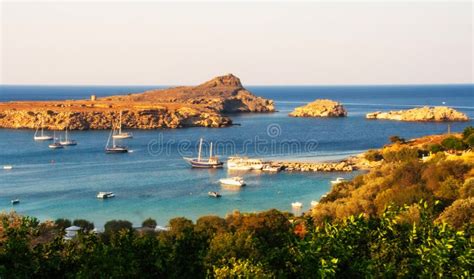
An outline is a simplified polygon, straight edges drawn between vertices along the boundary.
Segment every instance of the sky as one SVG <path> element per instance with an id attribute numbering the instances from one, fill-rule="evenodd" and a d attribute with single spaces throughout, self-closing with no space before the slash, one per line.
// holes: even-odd
<path id="1" fill-rule="evenodd" d="M 472 1 L 460 2 L 406 2 L 337 2 L 329 1 L 309 2 L 282 1 L 238 2 L 126 2 L 103 1 L 73 2 L 13 2 L 3 1 L 0 5 L 1 12 L 0 55 L 0 84 L 143 85 L 189 85 L 198 84 L 215 76 L 232 73 L 241 78 L 244 85 L 341 85 L 364 84 L 426 84 L 473 83 L 473 5 Z"/>

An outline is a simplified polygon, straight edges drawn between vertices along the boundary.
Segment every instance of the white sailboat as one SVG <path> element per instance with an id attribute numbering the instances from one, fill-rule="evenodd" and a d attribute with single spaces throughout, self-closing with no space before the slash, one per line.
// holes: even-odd
<path id="1" fill-rule="evenodd" d="M 53 140 L 53 137 L 44 133 L 44 129 L 45 128 L 41 127 L 41 132 L 42 133 L 38 134 L 39 128 L 36 129 L 34 136 L 34 140 L 37 141 L 44 141 Z"/>
<path id="2" fill-rule="evenodd" d="M 58 142 L 54 131 L 54 137 L 53 135 L 54 141 L 53 143 L 48 145 L 49 148 L 52 149 L 60 149 L 64 148 L 63 145 L 60 144 L 60 142 Z"/>
<path id="3" fill-rule="evenodd" d="M 120 112 L 119 128 L 118 133 L 113 134 L 112 138 L 113 137 L 115 139 L 124 139 L 133 138 L 133 137 L 132 133 L 126 132 L 122 132 L 122 112 Z"/>
<path id="4" fill-rule="evenodd" d="M 114 130 L 112 130 L 109 136 L 105 149 L 105 153 L 108 154 L 127 153 L 128 153 L 129 149 L 125 146 L 117 145 L 113 136 Z M 112 144 L 113 145 L 109 146 L 110 140 L 112 137 Z"/>
<path id="5" fill-rule="evenodd" d="M 75 140 L 71 139 L 68 138 L 68 129 L 66 127 L 65 135 L 65 139 L 63 140 L 59 140 L 61 141 L 59 143 L 63 146 L 73 146 L 77 145 L 77 142 Z"/>

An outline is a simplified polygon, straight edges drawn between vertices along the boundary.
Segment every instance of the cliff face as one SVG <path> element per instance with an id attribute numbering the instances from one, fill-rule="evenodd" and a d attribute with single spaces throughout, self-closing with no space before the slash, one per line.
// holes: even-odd
<path id="1" fill-rule="evenodd" d="M 410 121 L 432 121 L 436 122 L 447 121 L 468 121 L 469 119 L 465 114 L 448 107 L 423 107 L 419 108 L 415 108 L 407 110 L 394 111 L 384 112 L 379 111 L 366 114 L 366 119 L 383 119 L 387 120 Z"/>
<path id="2" fill-rule="evenodd" d="M 343 117 L 347 116 L 347 112 L 343 106 L 338 102 L 326 99 L 320 99 L 303 106 L 295 108 L 295 110 L 289 114 L 289 116 L 296 117 Z"/>
<path id="3" fill-rule="evenodd" d="M 63 130 L 67 128 L 71 130 L 104 129 L 109 129 L 114 125 L 118 125 L 119 115 L 122 111 L 122 128 L 144 129 L 191 127 L 195 126 L 208 127 L 224 127 L 232 124 L 231 119 L 222 114 L 228 112 L 269 112 L 274 111 L 273 101 L 257 97 L 245 89 L 238 78 L 232 75 L 227 75 L 213 79 L 196 87 L 179 87 L 161 90 L 154 90 L 141 93 L 122 96 L 114 96 L 92 100 L 33 102 L 16 102 L 0 103 L 0 128 L 36 128 L 41 127 L 54 130 Z"/>

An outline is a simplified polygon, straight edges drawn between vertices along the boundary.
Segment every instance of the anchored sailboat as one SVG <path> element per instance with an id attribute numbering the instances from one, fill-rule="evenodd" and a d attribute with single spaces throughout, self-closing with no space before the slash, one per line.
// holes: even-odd
<path id="1" fill-rule="evenodd" d="M 217 156 L 213 156 L 212 151 L 213 146 L 211 141 L 210 148 L 210 155 L 208 159 L 202 159 L 201 155 L 202 149 L 202 144 L 203 140 L 201 137 L 200 141 L 198 154 L 198 158 L 191 158 L 183 157 L 183 160 L 184 159 L 190 163 L 193 168 L 222 168 L 223 166 L 223 162 L 219 161 L 218 157 Z"/>
<path id="2" fill-rule="evenodd" d="M 53 143 L 48 145 L 50 149 L 60 149 L 64 148 L 63 145 L 60 144 L 60 142 L 58 142 L 54 131 L 54 137 L 53 135 L 54 141 Z"/>
<path id="3" fill-rule="evenodd" d="M 126 132 L 122 132 L 122 112 L 120 112 L 119 128 L 118 133 L 113 134 L 112 138 L 113 137 L 115 139 L 122 139 L 133 138 L 133 137 L 132 133 Z"/>
<path id="4" fill-rule="evenodd" d="M 34 136 L 34 140 L 37 141 L 44 141 L 53 140 L 53 137 L 49 135 L 45 134 L 44 133 L 43 122 L 41 125 L 41 133 L 38 135 L 39 128 L 36 129 Z"/>
<path id="5" fill-rule="evenodd" d="M 117 145 L 115 142 L 115 137 L 114 139 L 113 136 L 114 130 L 112 130 L 109 136 L 105 149 L 105 153 L 107 154 L 124 153 L 128 153 L 128 148 L 125 146 Z M 109 146 L 110 140 L 112 137 L 112 144 L 113 145 Z"/>
<path id="6" fill-rule="evenodd" d="M 60 140 L 59 144 L 60 143 L 63 146 L 73 146 L 77 145 L 77 142 L 75 140 L 71 139 L 68 138 L 68 130 L 66 127 L 65 136 L 65 140 Z"/>

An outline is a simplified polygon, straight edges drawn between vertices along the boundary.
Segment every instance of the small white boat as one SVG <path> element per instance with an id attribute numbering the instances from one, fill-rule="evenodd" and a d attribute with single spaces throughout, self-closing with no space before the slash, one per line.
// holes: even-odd
<path id="1" fill-rule="evenodd" d="M 5 170 L 12 170 L 13 168 L 13 166 L 11 165 L 4 165 L 3 168 Z"/>
<path id="2" fill-rule="evenodd" d="M 227 168 L 229 169 L 227 170 L 233 171 L 231 170 L 240 171 L 247 171 L 252 170 L 252 167 L 247 165 L 235 165 Z"/>
<path id="3" fill-rule="evenodd" d="M 208 194 L 208 196 L 216 198 L 218 198 L 222 196 L 217 192 L 213 191 L 209 191 Z"/>
<path id="4" fill-rule="evenodd" d="M 232 177 L 230 178 L 224 178 L 219 180 L 220 183 L 225 185 L 238 186 L 245 186 L 246 184 L 242 177 Z"/>
<path id="5" fill-rule="evenodd" d="M 112 192 L 100 192 L 97 194 L 97 198 L 100 199 L 106 199 L 115 197 L 115 194 Z"/>
<path id="6" fill-rule="evenodd" d="M 53 137 L 49 135 L 45 134 L 44 135 L 44 130 L 45 129 L 41 128 L 41 132 L 42 133 L 38 134 L 39 129 L 37 128 L 35 133 L 34 136 L 34 140 L 37 141 L 46 141 L 53 140 Z"/>
<path id="7" fill-rule="evenodd" d="M 333 185 L 335 185 L 346 181 L 346 179 L 341 177 L 337 177 L 339 178 L 336 178 L 336 180 L 332 180 L 330 183 Z"/>
<path id="8" fill-rule="evenodd" d="M 15 200 L 11 200 L 11 204 L 13 205 L 21 203 L 20 202 L 20 200 L 18 199 L 13 199 Z"/>
<path id="9" fill-rule="evenodd" d="M 262 160 L 258 159 L 252 159 L 245 157 L 233 156 L 228 158 L 227 164 L 227 168 L 230 170 L 261 170 L 264 166 Z"/>
<path id="10" fill-rule="evenodd" d="M 314 207 L 320 203 L 317 201 L 313 201 L 315 200 L 311 201 L 311 207 Z"/>
<path id="11" fill-rule="evenodd" d="M 265 165 L 262 170 L 265 172 L 279 172 L 281 169 L 281 167 L 279 166 Z"/>
<path id="12" fill-rule="evenodd" d="M 133 138 L 133 137 L 132 133 L 126 132 L 122 132 L 122 112 L 120 112 L 119 128 L 118 132 L 113 135 L 112 137 L 115 139 L 124 139 Z"/>
<path id="13" fill-rule="evenodd" d="M 302 203 L 300 202 L 293 202 L 292 204 L 291 202 L 292 208 L 298 209 L 302 207 Z"/>

